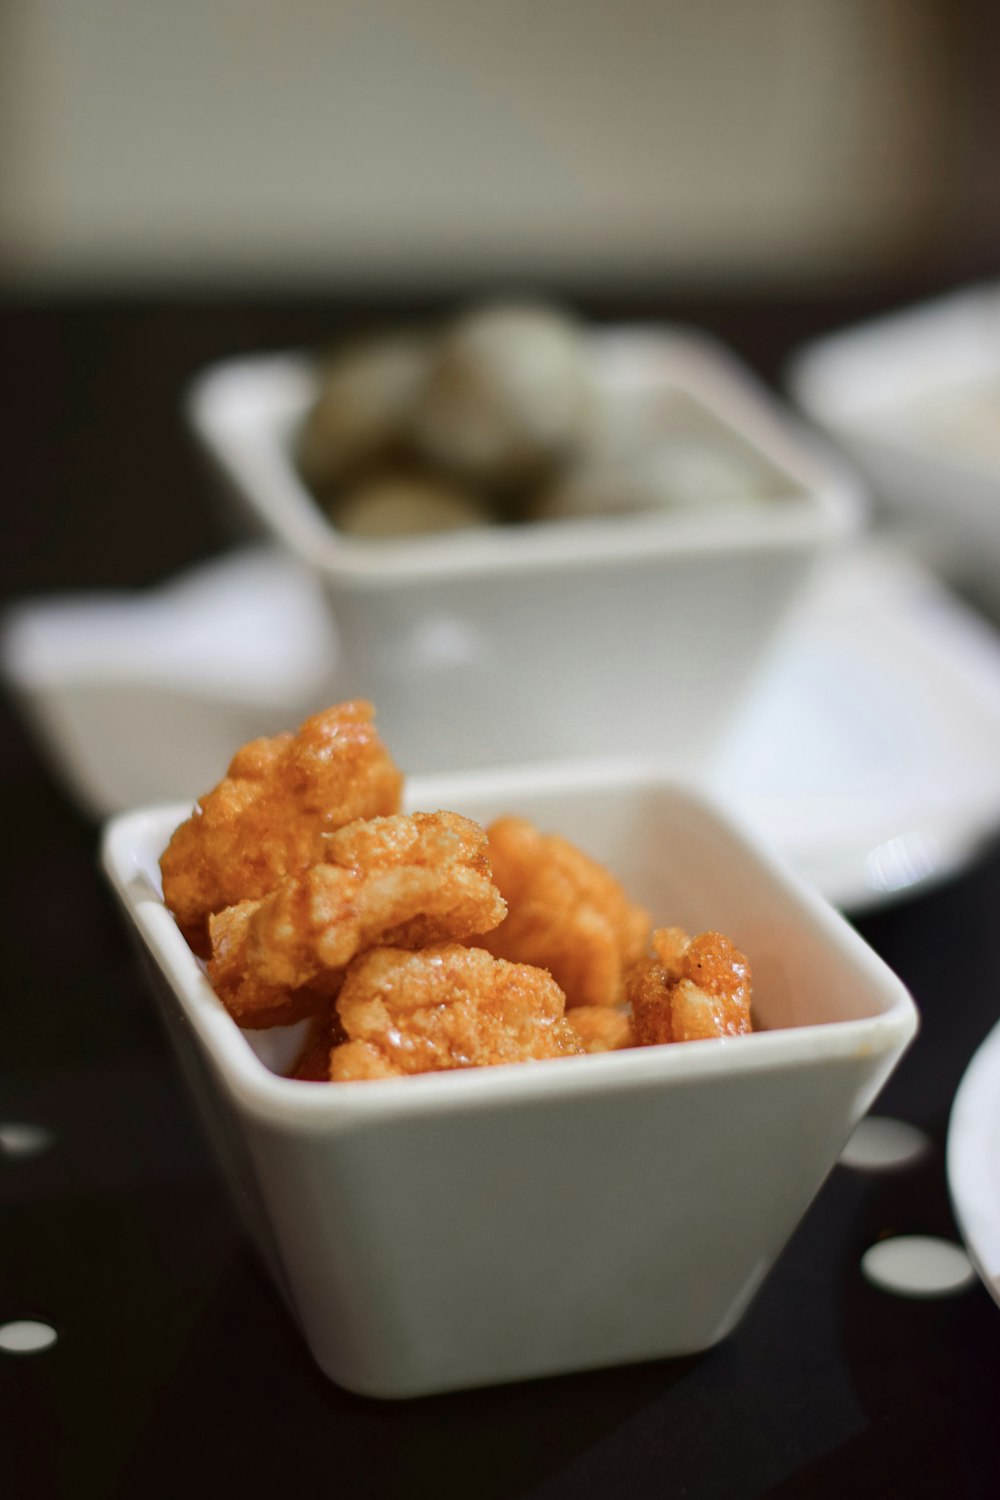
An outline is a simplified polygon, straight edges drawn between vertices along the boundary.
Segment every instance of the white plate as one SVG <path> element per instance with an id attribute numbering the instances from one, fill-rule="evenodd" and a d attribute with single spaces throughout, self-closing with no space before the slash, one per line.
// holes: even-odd
<path id="1" fill-rule="evenodd" d="M 818 575 L 783 637 L 752 704 L 725 742 L 708 776 L 716 791 L 783 851 L 792 864 L 839 905 L 861 911 L 961 869 L 1000 824 L 1000 636 L 918 564 L 887 548 L 871 546 L 848 552 Z"/>
<path id="2" fill-rule="evenodd" d="M 852 911 L 870 907 L 960 870 L 1000 824 L 1000 637 L 918 565 L 883 549 L 849 550 L 820 571 L 792 616 L 752 700 L 704 770 L 708 785 L 831 899 Z M 1 642 L 3 670 L 53 766 L 87 813 L 99 817 L 151 802 L 192 799 L 218 780 L 235 746 L 256 734 L 276 732 L 323 705 L 337 650 L 315 582 L 286 557 L 256 548 L 201 567 L 153 594 L 24 603 L 8 614 Z"/>
<path id="3" fill-rule="evenodd" d="M 322 700 L 329 661 L 336 653 L 336 637 L 317 584 L 297 565 L 270 548 L 247 548 L 189 570 L 164 586 L 143 592 L 72 595 L 25 602 L 8 611 L 0 638 L 0 668 L 56 772 L 87 813 L 98 818 L 152 801 L 192 798 L 217 780 L 236 746 L 250 738 L 287 727 Z"/>
<path id="4" fill-rule="evenodd" d="M 961 1082 L 952 1106 L 947 1141 L 947 1173 L 954 1211 L 971 1258 L 992 1297 L 1000 1305 L 1000 1027 L 999 1023 L 977 1050 Z"/>

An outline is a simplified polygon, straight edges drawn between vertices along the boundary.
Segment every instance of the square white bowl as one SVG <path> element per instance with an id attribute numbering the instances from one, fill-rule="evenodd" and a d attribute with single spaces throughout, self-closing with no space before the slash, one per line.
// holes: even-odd
<path id="1" fill-rule="evenodd" d="M 870 490 L 877 516 L 953 583 L 971 589 L 998 612 L 1000 606 L 1000 282 L 969 287 L 822 338 L 802 349 L 789 366 L 788 388 L 798 407 L 843 449 Z"/>
<path id="2" fill-rule="evenodd" d="M 751 959 L 758 1032 L 737 1038 L 356 1084 L 311 1084 L 278 1077 L 257 1055 L 288 1037 L 243 1033 L 224 1010 L 161 900 L 157 861 L 186 806 L 125 814 L 107 826 L 103 863 L 139 940 L 165 1017 L 231 1182 L 242 1216 L 324 1372 L 348 1389 L 383 1397 L 411 1396 L 705 1350 L 733 1329 L 844 1145 L 916 1031 L 916 1009 L 901 983 L 850 926 L 705 798 L 646 766 L 617 764 L 487 772 L 412 781 L 407 802 L 414 809 L 453 808 L 485 822 L 502 812 L 519 813 L 572 839 L 610 867 L 659 923 L 725 931 Z"/>
<path id="3" fill-rule="evenodd" d="M 295 435 L 319 388 L 316 362 L 304 353 L 236 359 L 214 367 L 195 380 L 185 409 L 192 429 L 237 502 L 243 521 L 289 550 L 323 580 L 339 636 L 326 697 L 366 697 L 377 703 L 387 737 L 414 773 L 579 756 L 650 754 L 684 767 L 698 764 L 743 700 L 758 664 L 818 553 L 857 528 L 863 506 L 853 483 L 816 453 L 786 412 L 727 351 L 699 334 L 634 327 L 593 334 L 593 367 L 606 406 L 625 424 L 638 410 L 657 423 L 680 401 L 701 412 L 728 444 L 773 479 L 777 496 L 770 502 L 487 527 L 433 536 L 374 541 L 337 533 L 308 492 L 294 462 Z"/>

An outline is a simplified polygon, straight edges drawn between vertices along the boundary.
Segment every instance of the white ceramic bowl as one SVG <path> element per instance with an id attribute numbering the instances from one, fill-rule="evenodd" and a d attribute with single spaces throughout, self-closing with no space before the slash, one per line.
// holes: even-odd
<path id="1" fill-rule="evenodd" d="M 856 527 L 862 508 L 853 484 L 817 455 L 782 408 L 720 347 L 696 334 L 634 328 L 593 335 L 594 364 L 607 406 L 625 424 L 640 410 L 663 422 L 681 397 L 713 423 L 722 440 L 773 483 L 775 498 L 765 503 L 495 527 L 396 540 L 368 541 L 334 531 L 305 488 L 294 464 L 294 438 L 317 390 L 316 365 L 302 353 L 225 362 L 202 375 L 187 393 L 190 425 L 238 502 L 241 515 L 314 570 L 327 588 L 340 640 L 326 698 L 365 696 L 379 705 L 380 721 L 403 763 L 416 773 L 574 756 L 656 754 L 684 767 L 698 763 L 743 699 L 762 655 L 818 552 Z"/>
<path id="2" fill-rule="evenodd" d="M 746 1037 L 342 1086 L 304 1083 L 276 1076 L 225 1012 L 161 901 L 157 860 L 186 806 L 125 814 L 107 827 L 103 863 L 140 941 L 166 1019 L 229 1175 L 243 1216 L 323 1371 L 349 1389 L 385 1397 L 409 1396 L 704 1350 L 731 1331 L 916 1029 L 916 1010 L 902 985 L 850 926 L 705 800 L 650 769 L 610 763 L 602 767 L 485 772 L 411 782 L 410 808 L 454 808 L 485 821 L 508 810 L 566 835 L 607 863 L 660 921 L 725 931 L 752 959 L 758 1032 Z M 289 1048 L 289 1038 L 266 1033 L 264 1046 Z"/>
<path id="3" fill-rule="evenodd" d="M 788 384 L 796 404 L 843 449 L 866 482 L 884 521 L 953 583 L 969 588 L 1000 613 L 1000 283 L 971 287 L 821 339 L 803 349 L 790 366 Z"/>

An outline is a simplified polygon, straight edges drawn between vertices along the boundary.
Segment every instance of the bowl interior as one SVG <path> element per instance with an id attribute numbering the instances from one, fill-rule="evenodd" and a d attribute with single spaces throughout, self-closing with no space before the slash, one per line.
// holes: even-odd
<path id="1" fill-rule="evenodd" d="M 558 832 L 601 861 L 619 878 L 632 899 L 648 907 L 655 925 L 682 925 L 693 933 L 713 929 L 726 933 L 750 959 L 754 976 L 756 1034 L 735 1044 L 689 1044 L 684 1048 L 641 1049 L 584 1060 L 613 1068 L 645 1067 L 656 1052 L 656 1065 L 675 1070 L 677 1051 L 704 1053 L 708 1067 L 726 1051 L 725 1067 L 763 1047 L 762 1061 L 811 1056 L 819 1049 L 898 1048 L 913 1029 L 915 1014 L 905 989 L 841 917 L 699 793 L 669 781 L 653 769 L 613 767 L 551 767 L 414 779 L 408 786 L 409 810 L 452 809 L 486 823 L 507 812 L 526 816 L 544 831 Z M 210 992 L 202 970 L 164 910 L 159 892 L 158 857 L 173 829 L 188 811 L 183 807 L 127 815 L 111 824 L 104 849 L 107 869 L 177 993 L 206 1032 L 209 1045 L 244 1073 L 249 1056 L 280 1072 L 291 1063 L 302 1036 L 298 1027 L 242 1035 Z M 562 1070 L 561 1064 L 484 1071 L 491 1074 Z"/>
<path id="2" fill-rule="evenodd" d="M 647 907 L 656 926 L 681 925 L 692 933 L 718 929 L 729 937 L 750 957 L 754 975 L 755 1019 L 766 1031 L 878 1016 L 900 1003 L 902 990 L 846 923 L 744 830 L 693 788 L 673 783 L 654 770 L 588 775 L 587 770 L 549 768 L 533 774 L 510 773 L 492 788 L 486 778 L 421 779 L 412 783 L 407 801 L 424 809 L 450 792 L 456 809 L 484 823 L 511 811 L 523 813 L 545 831 L 559 832 L 606 865 L 619 879 L 632 899 Z"/>
<path id="3" fill-rule="evenodd" d="M 221 468 L 246 517 L 340 582 L 398 582 L 469 570 L 502 572 L 533 565 L 564 566 L 616 557 L 708 547 L 725 550 L 777 542 L 813 544 L 856 525 L 861 501 L 851 482 L 824 463 L 790 418 L 727 353 L 699 335 L 639 328 L 595 334 L 592 339 L 597 376 L 608 412 L 624 433 L 645 423 L 683 441 L 704 443 L 742 469 L 763 497 L 758 503 L 529 523 L 375 542 L 338 533 L 324 516 L 300 478 L 294 458 L 295 436 L 316 392 L 316 364 L 306 353 L 231 360 L 206 372 L 192 386 L 187 403 L 188 418 L 212 460 Z"/>

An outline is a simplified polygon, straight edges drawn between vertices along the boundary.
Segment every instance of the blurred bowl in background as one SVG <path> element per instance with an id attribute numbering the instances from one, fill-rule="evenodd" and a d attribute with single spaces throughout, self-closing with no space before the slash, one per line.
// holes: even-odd
<path id="1" fill-rule="evenodd" d="M 769 644 L 819 553 L 858 528 L 863 508 L 854 483 L 817 453 L 790 417 L 725 350 L 698 333 L 627 326 L 587 335 L 594 381 L 602 412 L 603 458 L 621 489 L 600 482 L 600 501 L 554 499 L 532 519 L 406 536 L 363 537 L 335 527 L 301 477 L 297 459 L 301 430 L 320 390 L 320 364 L 306 352 L 228 360 L 199 376 L 188 393 L 185 410 L 194 432 L 223 478 L 245 527 L 268 535 L 322 580 L 335 618 L 340 655 L 325 696 L 365 696 L 377 702 L 385 732 L 414 771 L 456 769 L 519 761 L 627 753 L 657 753 L 682 766 L 700 764 L 743 700 Z M 653 438 L 659 464 L 637 476 L 631 458 Z"/>
<path id="2" fill-rule="evenodd" d="M 882 522 L 950 582 L 974 595 L 995 615 L 1000 617 L 1000 284 L 980 284 L 815 341 L 799 352 L 789 368 L 788 388 L 797 406 L 844 450 L 868 486 Z"/>

